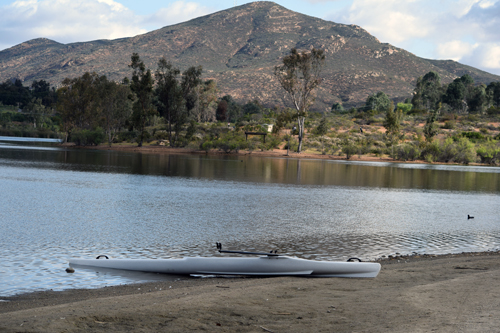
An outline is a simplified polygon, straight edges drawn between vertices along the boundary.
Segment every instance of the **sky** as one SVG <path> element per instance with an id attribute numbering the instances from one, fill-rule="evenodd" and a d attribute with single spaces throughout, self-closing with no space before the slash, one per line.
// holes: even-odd
<path id="1" fill-rule="evenodd" d="M 450 59 L 496 74 L 500 75 L 500 0 L 299 0 L 273 1 L 296 12 L 343 24 L 354 24 L 362 27 L 381 41 L 409 51 L 418 56 L 431 59 Z M 252 1 L 218 0 L 203 1 L 135 0 L 0 0 L 0 51 L 34 38 L 45 37 L 61 43 L 81 42 L 99 39 L 113 39 L 133 36 L 198 17 L 247 3 Z"/>

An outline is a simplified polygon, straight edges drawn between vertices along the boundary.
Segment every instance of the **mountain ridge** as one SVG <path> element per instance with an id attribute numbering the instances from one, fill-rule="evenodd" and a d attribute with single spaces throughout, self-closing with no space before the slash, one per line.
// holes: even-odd
<path id="1" fill-rule="evenodd" d="M 393 99 L 400 100 L 411 96 L 416 78 L 432 70 L 439 73 L 443 82 L 451 82 L 454 78 L 469 73 L 477 83 L 499 81 L 500 77 L 450 60 L 434 60 L 420 58 L 405 50 L 380 41 L 359 26 L 339 24 L 291 11 L 272 2 L 262 1 L 242 5 L 136 36 L 111 40 L 100 40 L 64 44 L 45 38 L 38 38 L 22 43 L 0 52 L 0 81 L 16 77 L 28 84 L 33 80 L 43 79 L 57 86 L 66 77 L 73 78 L 87 71 L 105 75 L 114 80 L 120 80 L 132 74 L 128 67 L 132 53 L 136 52 L 153 72 L 159 59 L 163 56 L 182 70 L 195 65 L 203 65 L 203 78 L 216 80 L 222 95 L 229 94 L 241 102 L 257 99 L 267 106 L 288 105 L 288 100 L 273 74 L 273 69 L 293 46 L 304 51 L 313 47 L 324 49 L 326 57 L 325 66 L 322 75 L 324 80 L 317 93 L 317 101 L 313 109 L 320 111 L 328 111 L 333 103 L 340 102 L 347 106 L 360 105 L 372 93 L 383 91 Z"/>

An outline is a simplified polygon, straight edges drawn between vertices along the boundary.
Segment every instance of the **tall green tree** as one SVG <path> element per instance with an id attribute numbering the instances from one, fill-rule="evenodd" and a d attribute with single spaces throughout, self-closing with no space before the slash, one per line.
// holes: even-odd
<path id="1" fill-rule="evenodd" d="M 108 143 L 110 147 L 116 135 L 121 129 L 125 127 L 126 121 L 130 118 L 132 111 L 132 103 L 129 97 L 131 93 L 130 88 L 127 84 L 123 83 L 123 84 L 108 80 L 106 76 L 101 76 L 98 85 L 98 89 L 100 102 L 99 107 L 100 107 L 101 125 L 104 128 Z"/>
<path id="2" fill-rule="evenodd" d="M 52 113 L 52 109 L 47 107 L 42 104 L 42 99 L 40 98 L 33 97 L 30 103 L 27 104 L 24 109 L 24 112 L 29 114 L 33 122 L 33 128 L 38 128 L 36 127 L 42 128 L 49 114 Z"/>
<path id="3" fill-rule="evenodd" d="M 38 81 L 34 80 L 31 85 L 31 93 L 33 97 L 41 99 L 43 105 L 47 107 L 55 107 L 57 100 L 57 94 L 55 89 L 50 87 L 50 83 L 49 83 L 44 80 L 40 80 Z"/>
<path id="4" fill-rule="evenodd" d="M 13 80 L 7 80 L 3 83 L 0 84 L 0 102 L 5 105 L 13 105 L 22 108 L 26 105 L 31 102 L 32 95 L 27 87 L 23 86 L 21 80 L 17 79 Z"/>
<path id="5" fill-rule="evenodd" d="M 138 147 L 142 147 L 147 123 L 149 121 L 150 117 L 156 114 L 156 110 L 153 104 L 153 87 L 154 81 L 150 69 L 146 69 L 146 66 L 137 53 L 133 53 L 129 67 L 133 70 L 132 78 L 130 84 L 130 89 L 135 95 L 135 101 L 133 105 L 132 120 L 133 125 L 139 132 Z"/>
<path id="6" fill-rule="evenodd" d="M 387 134 L 392 141 L 399 140 L 402 115 L 403 114 L 401 109 L 394 110 L 394 105 L 392 101 L 390 106 L 387 110 L 385 119 L 383 125 L 386 129 Z"/>
<path id="7" fill-rule="evenodd" d="M 423 129 L 424 135 L 426 139 L 427 142 L 432 142 L 433 137 L 437 134 L 438 130 L 437 123 L 436 125 L 437 115 L 438 117 L 440 110 L 441 106 L 441 104 L 437 110 L 430 111 Z"/>
<path id="8" fill-rule="evenodd" d="M 67 78 L 62 81 L 62 86 L 57 90 L 58 96 L 57 110 L 61 116 L 63 124 L 63 129 L 66 133 L 66 141 L 74 129 L 89 129 L 95 126 L 99 120 L 98 112 L 99 100 L 99 94 L 97 90 L 98 83 L 100 79 L 96 72 L 91 73 L 87 72 L 80 77 L 72 79 Z"/>
<path id="9" fill-rule="evenodd" d="M 216 83 L 214 80 L 207 80 L 198 86 L 198 98 L 199 100 L 198 104 L 197 117 L 198 121 L 205 122 L 211 122 L 215 121 L 216 117 L 217 99 L 217 93 L 218 91 Z"/>
<path id="10" fill-rule="evenodd" d="M 391 102 L 389 98 L 384 92 L 380 91 L 380 92 L 370 95 L 367 99 L 365 105 L 365 109 L 368 110 L 373 110 L 381 112 L 385 112 L 389 109 Z"/>
<path id="11" fill-rule="evenodd" d="M 491 99 L 492 104 L 496 107 L 500 107 L 500 82 L 491 82 L 487 87 L 487 92 Z"/>
<path id="12" fill-rule="evenodd" d="M 202 82 L 201 78 L 202 72 L 202 66 L 193 66 L 185 70 L 182 74 L 181 87 L 182 88 L 183 96 L 186 101 L 186 108 L 189 118 L 196 118 L 197 114 L 194 114 L 198 111 L 199 97 L 199 89 L 197 88 Z"/>
<path id="13" fill-rule="evenodd" d="M 169 141 L 171 146 L 174 146 L 178 139 L 178 134 L 182 125 L 186 122 L 187 118 L 186 100 L 184 99 L 182 87 L 179 81 L 180 70 L 176 68 L 168 61 L 164 57 L 158 61 L 158 68 L 156 72 L 157 85 L 156 90 L 158 110 L 163 118 L 164 117 L 167 123 L 167 129 Z M 174 135 L 172 135 L 172 131 L 174 131 Z"/>
<path id="14" fill-rule="evenodd" d="M 470 112 L 481 113 L 479 114 L 484 114 L 489 103 L 490 98 L 486 90 L 486 85 L 482 84 L 481 85 L 474 87 L 471 92 L 469 99 L 468 105 L 470 109 Z"/>
<path id="15" fill-rule="evenodd" d="M 221 100 L 227 102 L 227 110 L 226 114 L 227 118 L 225 119 L 230 122 L 234 122 L 238 120 L 242 115 L 243 110 L 240 104 L 239 104 L 229 95 L 224 95 Z"/>
<path id="16" fill-rule="evenodd" d="M 436 110 L 438 104 L 441 99 L 443 93 L 439 73 L 432 71 L 423 76 L 418 78 L 414 92 L 412 103 L 416 109 Z"/>
<path id="17" fill-rule="evenodd" d="M 286 91 L 291 101 L 297 112 L 296 117 L 298 126 L 298 138 L 299 142 L 297 152 L 300 153 L 302 149 L 302 142 L 304 135 L 304 124 L 308 109 L 314 103 L 315 97 L 314 92 L 317 87 L 321 84 L 322 80 L 320 76 L 325 60 L 324 50 L 314 48 L 309 52 L 299 52 L 296 48 L 292 48 L 290 54 L 286 56 L 282 59 L 283 64 L 274 68 L 274 73 L 283 89 Z"/>
<path id="18" fill-rule="evenodd" d="M 469 108 L 469 104 L 473 89 L 474 89 L 474 81 L 470 75 L 466 74 L 461 77 L 456 79 L 448 85 L 444 94 L 443 98 L 443 102 L 449 105 L 454 109 L 465 114 Z"/>

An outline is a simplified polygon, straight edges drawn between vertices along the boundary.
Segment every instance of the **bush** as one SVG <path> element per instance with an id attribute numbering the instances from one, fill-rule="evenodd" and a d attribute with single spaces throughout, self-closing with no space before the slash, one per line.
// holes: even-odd
<path id="1" fill-rule="evenodd" d="M 78 146 L 98 145 L 104 142 L 105 136 L 104 130 L 102 128 L 98 128 L 94 130 L 81 130 L 73 132 L 71 135 L 70 141 L 75 143 Z"/>
<path id="2" fill-rule="evenodd" d="M 213 148 L 213 142 L 209 140 L 205 141 L 201 143 L 200 144 L 200 149 L 207 152 L 211 149 Z"/>
<path id="3" fill-rule="evenodd" d="M 476 151 L 477 155 L 480 159 L 480 162 L 486 164 L 495 165 L 500 163 L 500 147 L 497 146 L 493 144 L 489 144 L 489 145 L 480 146 Z"/>
<path id="4" fill-rule="evenodd" d="M 474 142 L 485 140 L 485 136 L 482 133 L 478 132 L 473 132 L 469 131 L 471 132 L 462 132 L 461 136 L 470 140 Z"/>
<path id="5" fill-rule="evenodd" d="M 137 136 L 137 132 L 135 131 L 122 131 L 124 132 L 119 132 L 114 140 L 114 143 L 124 142 L 130 142 L 134 140 Z"/>
<path id="6" fill-rule="evenodd" d="M 346 156 L 346 159 L 350 159 L 353 155 L 357 154 L 359 150 L 357 146 L 351 143 L 348 143 L 342 147 L 342 154 L 343 152 Z"/>
<path id="7" fill-rule="evenodd" d="M 410 160 L 413 161 L 419 158 L 420 158 L 421 152 L 417 145 L 413 144 L 403 144 L 396 147 L 395 148 L 395 158 L 399 160 L 403 160 L 406 161 Z"/>
<path id="8" fill-rule="evenodd" d="M 450 129 L 450 130 L 455 128 L 456 126 L 456 122 L 453 120 L 450 120 L 446 121 L 443 127 L 445 129 Z"/>

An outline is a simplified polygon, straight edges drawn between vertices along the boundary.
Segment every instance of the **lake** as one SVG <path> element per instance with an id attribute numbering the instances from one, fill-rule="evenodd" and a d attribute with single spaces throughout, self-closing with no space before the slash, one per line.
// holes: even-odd
<path id="1" fill-rule="evenodd" d="M 384 255 L 420 253 L 435 254 L 496 250 L 500 249 L 500 167 L 485 167 L 268 158 L 252 156 L 161 155 L 63 148 L 47 143 L 0 141 L 0 186 L 2 197 L 0 204 L 0 296 L 50 289 L 91 288 L 130 283 L 179 278 L 156 274 L 79 269 L 72 275 L 65 272 L 70 257 L 92 258 L 104 254 L 116 258 L 175 258 L 187 256 L 216 256 L 215 242 L 222 242 L 224 249 L 258 251 L 276 250 L 281 253 L 308 259 L 345 260 L 350 257 L 372 260 Z M 466 219 L 468 214 L 475 216 L 473 220 Z"/>

